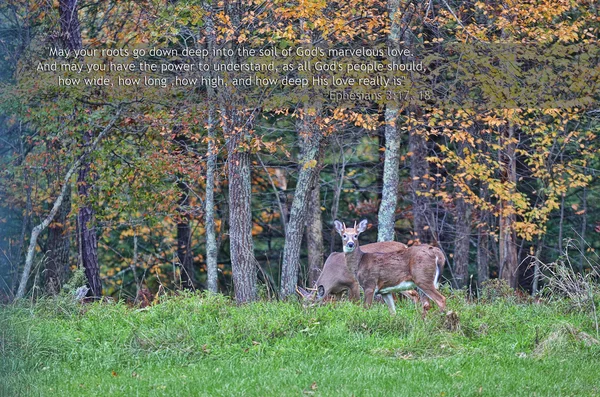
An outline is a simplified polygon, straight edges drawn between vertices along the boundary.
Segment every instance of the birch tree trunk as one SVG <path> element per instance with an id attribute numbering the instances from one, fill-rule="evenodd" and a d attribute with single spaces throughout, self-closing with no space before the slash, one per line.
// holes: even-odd
<path id="1" fill-rule="evenodd" d="M 394 230 L 395 220 L 395 215 L 398 198 L 399 170 L 400 142 L 400 133 L 397 124 L 399 111 L 396 104 L 391 103 L 386 106 L 384 134 L 385 138 L 385 154 L 382 189 L 382 194 L 378 217 L 378 242 L 393 241 L 395 236 Z M 399 14 L 400 0 L 388 0 L 388 12 L 390 20 L 390 32 L 388 38 L 388 45 L 391 47 L 399 47 L 399 43 L 402 37 L 401 27 L 398 21 L 400 18 Z M 400 64 L 401 59 L 394 60 Z"/>
<path id="2" fill-rule="evenodd" d="M 215 175 L 217 164 L 217 155 L 215 145 L 216 134 L 214 128 L 214 109 L 212 104 L 210 104 L 208 123 L 208 136 L 209 140 L 208 145 L 206 185 L 205 214 L 206 244 L 207 282 L 207 286 L 208 290 L 214 293 L 218 293 L 218 281 L 217 258 L 218 253 L 215 226 L 214 198 L 215 180 Z"/>
<path id="3" fill-rule="evenodd" d="M 214 293 L 218 293 L 218 251 L 215 227 L 215 203 L 214 199 L 215 179 L 215 175 L 217 167 L 217 155 L 215 121 L 215 91 L 211 86 L 207 86 L 207 93 L 208 110 L 207 131 L 208 138 L 207 157 L 206 184 L 205 215 L 206 245 L 207 285 L 208 290 Z M 214 24 L 213 8 L 211 2 L 206 2 L 203 7 L 207 13 L 205 25 L 206 47 L 211 55 L 216 44 L 216 34 Z M 208 77 L 213 78 L 212 73 L 208 71 Z M 213 62 L 212 55 L 209 61 Z"/>

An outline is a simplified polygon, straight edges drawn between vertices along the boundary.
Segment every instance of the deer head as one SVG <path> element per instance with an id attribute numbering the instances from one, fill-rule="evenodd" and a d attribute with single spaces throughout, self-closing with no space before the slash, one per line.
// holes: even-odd
<path id="1" fill-rule="evenodd" d="M 366 218 L 359 223 L 357 228 L 356 220 L 353 228 L 347 228 L 344 223 L 337 220 L 334 221 L 334 223 L 336 230 L 342 238 L 343 244 L 343 249 L 344 253 L 352 253 L 355 249 L 359 248 L 358 236 L 367 229 L 368 224 Z"/>

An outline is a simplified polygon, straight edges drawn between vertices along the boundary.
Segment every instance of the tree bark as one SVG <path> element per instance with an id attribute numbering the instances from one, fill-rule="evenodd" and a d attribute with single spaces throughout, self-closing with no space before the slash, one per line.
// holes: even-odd
<path id="1" fill-rule="evenodd" d="M 563 255 L 563 234 L 565 206 L 565 195 L 564 192 L 561 196 L 560 213 L 559 223 L 558 240 L 558 246 L 559 256 Z M 562 163 L 562 158 L 561 161 Z"/>
<path id="2" fill-rule="evenodd" d="M 78 16 L 78 0 L 59 0 L 59 14 L 61 30 L 61 40 L 63 41 L 65 48 L 72 50 L 78 50 L 82 48 L 82 40 L 80 30 L 80 24 Z"/>
<path id="3" fill-rule="evenodd" d="M 454 260 L 454 268 L 453 272 L 457 288 L 462 288 L 467 285 L 469 276 L 468 272 L 470 243 L 471 221 L 471 206 L 462 198 L 458 198 L 456 202 L 456 226 Z"/>
<path id="4" fill-rule="evenodd" d="M 313 287 L 321 272 L 324 259 L 324 247 L 321 208 L 320 191 L 320 186 L 317 175 L 313 188 L 309 196 L 308 211 L 307 219 L 306 236 L 308 255 L 308 286 Z"/>
<path id="5" fill-rule="evenodd" d="M 83 204 L 79 209 L 78 216 L 79 237 L 81 248 L 81 258 L 90 289 L 92 299 L 99 299 L 102 294 L 102 288 L 97 253 L 97 237 L 94 222 L 94 217 L 95 213 L 91 205 L 86 203 L 90 193 L 91 188 L 90 181 L 90 162 L 84 159 L 80 167 L 77 180 L 78 193 Z M 91 134 L 85 134 L 85 139 L 86 145 L 89 145 Z"/>
<path id="6" fill-rule="evenodd" d="M 385 154 L 382 189 L 382 194 L 378 217 L 378 242 L 393 241 L 395 236 L 395 217 L 398 198 L 399 170 L 400 144 L 400 132 L 397 125 L 399 110 L 397 106 L 393 103 L 386 106 L 385 115 L 385 125 L 384 129 L 385 141 Z M 401 27 L 397 20 L 400 4 L 400 0 L 388 0 L 388 12 L 390 20 L 390 32 L 388 38 L 388 46 L 399 47 L 399 43 L 402 38 Z M 394 61 L 400 62 L 401 58 Z"/>
<path id="7" fill-rule="evenodd" d="M 490 254 L 489 247 L 489 242 L 490 238 L 489 234 L 490 226 L 489 228 L 490 215 L 487 210 L 482 210 L 480 217 L 480 225 L 478 229 L 477 259 L 477 263 L 478 285 L 480 286 L 485 281 L 489 279 L 489 258 Z M 488 193 L 487 186 L 483 186 L 481 195 L 486 203 L 489 197 Z"/>
<path id="8" fill-rule="evenodd" d="M 193 290 L 196 286 L 194 276 L 193 257 L 191 247 L 191 230 L 189 222 L 189 216 L 183 212 L 186 210 L 179 210 L 182 212 L 181 219 L 177 224 L 177 253 L 180 265 L 181 283 L 181 288 Z M 180 207 L 187 207 L 189 195 L 188 194 L 187 187 L 183 189 L 183 195 L 179 203 Z"/>
<path id="9" fill-rule="evenodd" d="M 427 145 L 425 140 L 421 135 L 414 133 L 410 133 L 409 138 L 409 150 L 412 154 L 411 161 L 411 195 L 413 203 L 413 215 L 414 239 L 422 243 L 428 243 L 432 241 L 431 231 L 429 229 L 429 223 L 428 219 L 430 210 L 429 207 L 429 201 L 425 195 L 430 189 L 430 182 L 428 178 L 428 173 L 429 167 L 426 159 L 427 149 Z"/>
<path id="10" fill-rule="evenodd" d="M 68 223 L 68 216 L 71 210 L 71 185 L 69 183 L 62 203 L 58 211 L 54 222 L 49 225 L 48 239 L 46 249 L 46 260 L 44 277 L 45 281 L 45 288 L 48 294 L 53 295 L 57 295 L 60 291 L 68 273 L 70 250 L 70 239 Z"/>
<path id="11" fill-rule="evenodd" d="M 253 253 L 251 198 L 251 182 L 250 153 L 245 149 L 241 149 L 240 145 L 248 124 L 243 121 L 245 112 L 236 109 L 226 112 L 224 122 L 224 131 L 227 138 L 229 187 L 229 202 L 230 248 L 232 267 L 232 272 L 236 302 L 241 303 L 257 300 L 257 262 Z"/>
<path id="12" fill-rule="evenodd" d="M 207 283 L 208 290 L 214 293 L 218 293 L 218 252 L 215 225 L 215 203 L 214 199 L 215 179 L 215 175 L 217 167 L 217 156 L 215 122 L 215 106 L 214 101 L 215 93 L 213 88 L 209 86 L 207 90 L 208 113 L 207 132 L 208 138 L 207 159 L 206 182 L 205 215 L 206 247 Z M 204 5 L 207 15 L 205 26 L 205 31 L 208 52 L 211 53 L 215 47 L 216 35 L 213 18 L 213 10 L 210 2 L 206 2 Z M 209 71 L 209 78 L 213 74 Z"/>
<path id="13" fill-rule="evenodd" d="M 77 181 L 77 190 L 83 204 L 79 209 L 78 216 L 79 235 L 81 247 L 81 257 L 90 288 L 90 292 L 94 298 L 100 297 L 102 292 L 97 255 L 97 240 L 96 231 L 93 225 L 94 211 L 90 205 L 86 203 L 89 196 L 90 187 L 89 184 L 90 164 L 86 161 L 82 161 Z M 82 48 L 82 41 L 78 16 L 78 0 L 59 0 L 59 11 L 61 30 L 61 36 L 66 48 L 72 50 L 78 50 Z M 91 137 L 91 132 L 86 132 L 83 137 L 86 144 L 89 144 Z"/>
<path id="14" fill-rule="evenodd" d="M 208 290 L 214 293 L 218 293 L 218 275 L 217 258 L 218 253 L 215 226 L 214 198 L 215 180 L 215 175 L 217 164 L 217 157 L 215 140 L 216 136 L 214 128 L 214 109 L 210 104 L 208 123 L 208 136 L 209 140 L 208 145 L 206 187 L 205 212 L 206 246 L 207 280 L 207 284 Z"/>
<path id="15" fill-rule="evenodd" d="M 301 149 L 301 158 L 299 164 L 299 173 L 294 196 L 290 212 L 290 218 L 286 228 L 286 235 L 283 254 L 281 287 L 279 296 L 283 299 L 295 293 L 298 280 L 299 261 L 302 239 L 306 218 L 308 197 L 318 173 L 318 164 L 323 138 L 322 133 L 315 125 L 316 117 L 304 114 L 297 124 Z"/>
<path id="16" fill-rule="evenodd" d="M 585 185 L 583 188 L 582 203 L 582 212 L 583 210 L 582 218 L 580 236 L 580 255 L 579 262 L 577 267 L 578 273 L 583 273 L 584 262 L 585 258 L 586 246 L 586 241 L 585 241 L 587 225 L 587 214 L 588 210 L 587 199 L 587 188 Z"/>
<path id="17" fill-rule="evenodd" d="M 516 232 L 514 228 L 515 219 L 514 210 L 514 203 L 510 200 L 503 199 L 500 204 L 499 237 L 500 264 L 499 264 L 500 278 L 505 279 L 512 288 L 516 288 L 518 284 L 518 260 L 517 255 Z M 513 194 L 516 187 L 517 180 L 516 173 L 516 145 L 513 140 L 514 136 L 514 126 L 511 122 L 508 127 L 503 128 L 500 147 L 505 148 L 500 153 L 500 162 L 502 166 L 502 174 L 501 179 L 503 183 L 508 185 L 510 194 Z"/>

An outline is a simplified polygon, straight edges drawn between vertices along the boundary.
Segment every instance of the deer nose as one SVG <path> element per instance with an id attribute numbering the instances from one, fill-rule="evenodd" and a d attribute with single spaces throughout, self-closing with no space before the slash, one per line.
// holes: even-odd
<path id="1" fill-rule="evenodd" d="M 349 248 L 354 248 L 354 245 L 356 245 L 352 242 L 348 242 L 347 245 Z"/>

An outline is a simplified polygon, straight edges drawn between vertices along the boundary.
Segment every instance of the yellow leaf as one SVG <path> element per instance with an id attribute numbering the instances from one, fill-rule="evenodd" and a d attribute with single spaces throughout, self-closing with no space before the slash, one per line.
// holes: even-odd
<path id="1" fill-rule="evenodd" d="M 313 159 L 304 164 L 303 169 L 314 168 L 316 166 L 317 162 L 315 159 Z"/>

